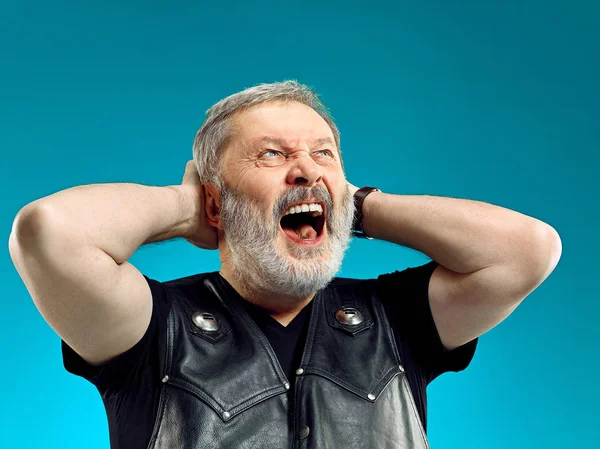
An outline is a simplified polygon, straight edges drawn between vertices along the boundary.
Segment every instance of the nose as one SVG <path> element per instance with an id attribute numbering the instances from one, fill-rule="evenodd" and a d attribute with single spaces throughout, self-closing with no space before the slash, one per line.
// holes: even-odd
<path id="1" fill-rule="evenodd" d="M 300 185 L 308 187 L 311 187 L 318 184 L 322 179 L 322 174 L 321 167 L 308 155 L 302 155 L 297 158 L 289 170 L 286 181 L 291 185 Z"/>

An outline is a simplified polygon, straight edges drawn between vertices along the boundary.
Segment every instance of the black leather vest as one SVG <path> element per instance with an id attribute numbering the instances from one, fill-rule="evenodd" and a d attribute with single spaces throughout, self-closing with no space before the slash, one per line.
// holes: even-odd
<path id="1" fill-rule="evenodd" d="M 162 388 L 156 422 L 148 449 L 214 449 L 218 448 L 263 449 L 305 448 L 352 449 L 424 449 L 429 447 L 409 387 L 390 326 L 375 291 L 374 281 L 334 279 L 330 285 L 315 296 L 302 359 L 292 388 L 266 338 L 240 304 L 240 296 L 217 272 L 188 277 L 187 282 L 167 281 L 173 301 L 167 324 L 167 343 L 163 361 Z M 341 325 L 334 315 L 345 306 L 361 311 L 363 322 L 355 325 Z M 220 325 L 216 331 L 204 331 L 194 323 L 193 315 L 198 312 L 211 314 Z M 287 392 L 294 387 L 293 396 Z"/>

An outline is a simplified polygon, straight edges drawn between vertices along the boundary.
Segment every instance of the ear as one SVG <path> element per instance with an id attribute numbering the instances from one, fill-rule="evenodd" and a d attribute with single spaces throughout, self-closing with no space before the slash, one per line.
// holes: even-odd
<path id="1" fill-rule="evenodd" d="M 212 184 L 206 183 L 208 184 L 204 184 L 204 190 L 205 194 L 204 203 L 206 218 L 208 224 L 220 230 L 223 230 L 220 219 L 220 193 L 216 187 Z"/>

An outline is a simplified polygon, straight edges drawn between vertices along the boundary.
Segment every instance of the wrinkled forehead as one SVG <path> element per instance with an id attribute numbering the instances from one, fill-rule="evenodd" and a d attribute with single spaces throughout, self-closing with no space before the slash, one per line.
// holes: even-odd
<path id="1" fill-rule="evenodd" d="M 237 115 L 233 120 L 233 139 L 239 142 L 240 146 L 255 148 L 265 144 L 272 145 L 277 145 L 283 149 L 296 149 L 307 145 L 311 146 L 326 144 L 335 147 L 335 140 L 329 124 L 313 109 L 303 104 L 295 102 L 287 103 L 270 102 L 251 108 Z"/>

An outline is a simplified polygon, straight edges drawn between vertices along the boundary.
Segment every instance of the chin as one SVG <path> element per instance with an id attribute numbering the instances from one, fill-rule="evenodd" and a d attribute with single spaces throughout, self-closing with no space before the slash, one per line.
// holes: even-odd
<path id="1" fill-rule="evenodd" d="M 303 245 L 292 242 L 286 237 L 280 248 L 283 248 L 282 254 L 284 254 L 293 260 L 299 262 L 304 262 L 312 264 L 316 263 L 320 260 L 324 260 L 331 256 L 331 252 L 327 245 L 322 242 L 317 245 Z"/>

